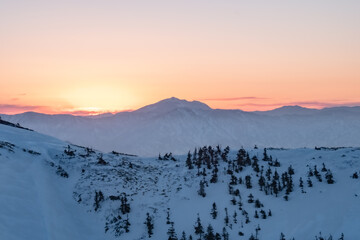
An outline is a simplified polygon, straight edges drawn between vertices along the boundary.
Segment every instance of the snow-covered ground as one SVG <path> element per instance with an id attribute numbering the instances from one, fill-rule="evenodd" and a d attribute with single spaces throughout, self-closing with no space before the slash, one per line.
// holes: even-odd
<path id="1" fill-rule="evenodd" d="M 205 164 L 200 169 L 205 168 L 206 176 L 198 175 L 197 166 L 190 170 L 185 165 L 187 154 L 174 156 L 176 160 L 159 160 L 155 157 L 142 158 L 115 153 L 105 153 L 67 143 L 45 135 L 0 124 L 0 224 L 0 239 L 148 239 L 147 229 L 144 223 L 148 212 L 153 219 L 154 231 L 151 239 L 168 239 L 167 232 L 171 225 L 166 223 L 167 209 L 179 240 L 183 231 L 197 240 L 193 229 L 198 215 L 205 230 L 210 223 L 216 232 L 222 234 L 224 226 L 231 239 L 249 239 L 251 234 L 255 235 L 257 226 L 261 228 L 258 232 L 258 239 L 280 240 L 280 232 L 284 233 L 287 239 L 313 239 L 320 234 L 327 237 L 331 234 L 337 240 L 343 232 L 346 240 L 360 240 L 360 178 L 356 179 L 351 177 L 356 171 L 360 176 L 360 148 L 320 149 L 309 148 L 291 149 L 267 149 L 268 155 L 280 162 L 281 167 L 271 167 L 272 177 L 276 169 L 280 176 L 291 165 L 295 172 L 292 176 L 294 190 L 288 195 L 289 201 L 284 201 L 285 190 L 280 191 L 278 198 L 261 190 L 258 184 L 260 173 L 255 172 L 250 165 L 237 172 L 233 171 L 233 175 L 244 180 L 247 175 L 251 176 L 252 189 L 248 189 L 244 183 L 232 185 L 234 191 L 239 188 L 243 210 L 247 211 L 250 222 L 246 223 L 238 204 L 240 197 L 229 194 L 229 184 L 231 177 L 227 170 L 233 164 L 240 146 L 231 150 L 225 161 L 220 157 L 224 150 L 224 146 L 218 154 L 218 164 L 213 164 L 209 170 Z M 264 177 L 270 163 L 262 160 L 264 149 L 246 148 L 249 157 L 257 156 L 259 160 L 259 167 L 264 166 Z M 322 182 L 318 181 L 315 176 L 310 177 L 314 186 L 309 188 L 307 182 L 309 168 L 314 169 L 315 164 L 321 175 Z M 321 171 L 323 162 L 332 173 L 336 183 L 328 184 L 325 178 L 326 173 Z M 121 199 L 124 192 L 130 206 L 130 213 L 121 212 Z M 265 206 L 256 209 L 254 203 L 247 202 L 250 193 Z M 198 195 L 199 185 L 202 180 L 206 180 L 205 197 Z M 210 182 L 215 165 L 219 169 L 217 183 Z M 217 205 L 218 216 L 214 220 L 210 214 L 213 202 Z M 260 209 L 272 212 L 272 216 L 262 219 Z M 125 232 L 124 226 L 126 218 L 130 221 L 129 232 Z M 299 186 L 300 176 L 304 181 L 304 194 Z M 229 216 L 229 224 L 225 224 L 225 207 Z M 255 210 L 259 212 L 260 218 L 254 218 Z M 232 216 L 237 211 L 237 224 Z M 236 199 L 236 206 L 231 203 L 232 197 Z M 161 156 L 168 150 L 164 148 Z M 104 198 L 99 197 L 100 191 Z M 245 236 L 239 236 L 240 231 Z"/>
<path id="2" fill-rule="evenodd" d="M 170 98 L 142 108 L 132 112 L 124 112 L 113 115 L 106 115 L 93 118 L 68 115 L 49 115 L 34 113 L 27 113 L 15 115 L 0 115 L 3 119 L 13 122 L 51 136 L 83 146 L 89 146 L 107 152 L 114 150 L 120 152 L 128 152 L 143 156 L 153 156 L 165 150 L 178 154 L 182 154 L 195 146 L 214 145 L 220 144 L 234 148 L 241 146 L 249 148 L 256 144 L 261 147 L 280 147 L 295 148 L 321 146 L 360 146 L 360 107 L 344 107 L 330 108 L 319 110 L 302 108 L 297 106 L 289 106 L 266 112 L 245 112 L 238 110 L 228 110 L 212 109 L 201 102 L 190 102 L 174 98 Z"/>

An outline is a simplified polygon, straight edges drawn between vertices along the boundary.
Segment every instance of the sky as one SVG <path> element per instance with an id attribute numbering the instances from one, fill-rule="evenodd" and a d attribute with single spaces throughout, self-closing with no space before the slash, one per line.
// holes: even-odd
<path id="1" fill-rule="evenodd" d="M 0 113 L 12 114 L 28 111 L 48 113 L 70 113 L 82 115 L 133 110 L 169 97 L 201 101 L 213 108 L 240 109 L 248 111 L 273 109 L 285 105 L 299 105 L 304 107 L 319 108 L 345 105 L 350 106 L 360 105 L 360 0 L 317 0 L 281 1 L 255 0 L 247 1 L 235 0 L 219 1 L 210 0 L 154 1 L 144 0 L 121 1 L 65 0 L 60 1 L 36 0 L 32 1 L 0 0 Z"/>

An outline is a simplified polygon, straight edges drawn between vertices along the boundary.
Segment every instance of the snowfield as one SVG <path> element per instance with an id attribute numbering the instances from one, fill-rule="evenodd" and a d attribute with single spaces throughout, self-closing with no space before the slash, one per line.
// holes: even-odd
<path id="1" fill-rule="evenodd" d="M 27 239 L 133 239 L 167 239 L 171 234 L 172 221 L 177 239 L 181 239 L 183 230 L 188 240 L 190 235 L 195 239 L 200 238 L 195 233 L 194 228 L 198 215 L 204 230 L 203 239 L 210 236 L 205 234 L 210 223 L 215 233 L 219 233 L 221 239 L 226 239 L 223 228 L 229 235 L 229 239 L 251 239 L 251 235 L 264 240 L 278 240 L 283 232 L 285 239 L 310 240 L 323 236 L 326 240 L 331 235 L 338 240 L 343 233 L 346 240 L 360 240 L 360 178 L 353 178 L 355 173 L 360 174 L 360 148 L 332 148 L 267 149 L 268 158 L 264 160 L 264 149 L 245 148 L 244 159 L 237 156 L 241 143 L 227 154 L 225 146 L 196 148 L 197 154 L 193 154 L 195 145 L 189 148 L 193 169 L 187 169 L 187 151 L 166 160 L 163 155 L 168 152 L 165 142 L 161 152 L 162 161 L 155 157 L 139 157 L 116 153 L 104 153 L 90 148 L 73 145 L 39 133 L 0 124 L 0 221 L 0 239 L 14 240 Z M 261 175 L 265 177 L 270 167 L 270 183 L 276 171 L 281 178 L 275 184 L 281 188 L 276 198 L 273 189 L 268 186 L 268 194 L 258 184 Z M 152 219 L 153 231 L 150 238 L 145 223 L 147 212 Z M 248 203 L 250 193 L 264 205 L 256 208 L 255 203 Z M 322 182 L 315 176 L 308 177 L 310 168 L 313 173 L 316 165 Z M 218 210 L 216 219 L 210 214 L 214 202 Z M 334 183 L 329 185 L 325 176 L 332 172 Z M 199 195 L 200 184 L 203 180 L 205 197 Z M 210 182 L 217 168 L 217 182 Z M 246 176 L 250 177 L 251 189 L 246 184 Z M 258 173 L 256 170 L 254 156 L 258 159 Z M 304 180 L 303 189 L 299 185 L 300 177 Z M 276 159 L 281 164 L 277 167 L 272 166 Z M 308 179 L 312 181 L 313 187 L 308 186 Z M 229 219 L 226 224 L 226 207 Z M 259 213 L 264 210 L 266 219 Z M 259 218 L 255 218 L 255 211 L 258 211 Z M 293 187 L 290 193 L 286 193 L 289 187 Z M 322 171 L 324 162 L 326 171 Z M 136 153 L 134 146 L 131 153 Z M 289 170 L 290 165 L 294 173 Z"/>

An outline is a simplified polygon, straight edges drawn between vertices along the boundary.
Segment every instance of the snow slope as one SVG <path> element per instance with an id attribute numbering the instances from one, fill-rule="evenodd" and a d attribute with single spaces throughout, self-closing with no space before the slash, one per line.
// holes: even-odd
<path id="1" fill-rule="evenodd" d="M 219 159 L 218 183 L 209 183 L 213 169 L 207 169 L 205 165 L 206 176 L 198 176 L 196 167 L 190 171 L 185 165 L 186 155 L 175 156 L 176 161 L 134 157 L 116 153 L 107 154 L 77 146 L 34 132 L 8 126 L 0 125 L 0 202 L 4 207 L 0 208 L 0 239 L 148 239 L 144 223 L 147 211 L 154 219 L 154 233 L 151 239 L 166 239 L 169 226 L 166 222 L 167 209 L 170 208 L 170 219 L 174 224 L 176 234 L 180 238 L 182 231 L 196 239 L 194 227 L 198 213 L 205 230 L 210 223 L 216 232 L 221 233 L 224 226 L 232 239 L 249 239 L 250 235 L 255 233 L 256 226 L 260 226 L 259 239 L 278 240 L 282 231 L 288 239 L 312 239 L 321 232 L 327 238 L 331 233 L 336 240 L 343 232 L 346 240 L 360 240 L 359 224 L 360 220 L 360 179 L 351 178 L 354 172 L 360 173 L 360 148 L 318 149 L 268 149 L 267 154 L 280 161 L 281 167 L 271 167 L 273 174 L 275 170 L 280 174 L 286 171 L 290 165 L 294 168 L 294 190 L 289 195 L 289 201 L 284 201 L 285 191 L 280 192 L 278 197 L 267 195 L 258 187 L 258 175 L 250 166 L 233 175 L 244 180 L 246 175 L 251 176 L 253 188 L 249 189 L 243 184 L 233 184 L 234 190 L 239 189 L 243 207 L 248 213 L 250 223 L 246 224 L 238 205 L 232 205 L 231 200 L 234 196 L 229 194 L 228 187 L 231 177 L 226 171 L 235 159 L 239 146 L 229 153 L 226 162 Z M 334 174 L 335 184 L 327 184 L 322 171 L 323 182 L 318 182 L 315 177 L 311 177 L 314 186 L 310 188 L 306 183 L 308 169 L 317 165 L 319 172 L 323 163 Z M 266 213 L 270 208 L 273 214 L 265 219 L 254 218 L 255 204 L 246 202 L 250 193 L 263 203 Z M 121 201 L 116 198 L 125 192 L 131 208 L 130 213 L 124 214 L 120 211 Z M 259 160 L 259 165 L 268 168 L 268 162 L 262 161 L 263 149 L 246 149 L 250 157 L 257 156 Z M 208 182 L 205 188 L 206 197 L 198 196 L 199 183 L 202 179 Z M 219 213 L 215 220 L 210 215 L 211 206 L 215 202 Z M 99 203 L 99 207 L 95 211 L 95 195 L 101 191 L 104 197 Z M 121 226 L 128 216 L 131 225 L 127 234 Z M 226 207 L 230 220 L 226 228 L 224 221 Z M 299 186 L 299 177 L 304 179 L 304 194 Z M 237 224 L 232 216 L 237 210 Z M 244 233 L 243 237 L 238 236 L 239 231 Z M 66 172 L 69 177 L 63 177 Z"/>
<path id="2" fill-rule="evenodd" d="M 55 174 L 55 169 L 49 166 L 49 163 L 54 161 L 53 155 L 63 151 L 65 143 L 55 139 L 41 134 L 12 127 L 6 126 L 0 124 L 0 202 L 1 206 L 0 213 L 0 239 L 12 240 L 29 239 L 43 240 L 54 239 L 101 239 L 103 236 L 103 228 L 99 227 L 99 222 L 96 217 L 88 218 L 88 213 L 73 200 L 72 195 L 72 190 L 75 178 L 66 179 L 60 178 Z"/>
<path id="3" fill-rule="evenodd" d="M 125 112 L 97 118 L 80 117 L 68 115 L 49 115 L 34 113 L 27 113 L 9 116 L 2 115 L 3 119 L 14 122 L 51 136 L 80 145 L 92 147 L 107 152 L 112 150 L 131 153 L 144 156 L 153 156 L 166 149 L 176 154 L 180 154 L 195 146 L 212 145 L 220 144 L 235 147 L 242 145 L 246 147 L 253 147 L 255 144 L 262 147 L 285 147 L 292 148 L 322 146 L 360 146 L 360 107 L 348 107 L 330 108 L 321 110 L 307 109 L 295 106 L 282 108 L 266 112 L 245 112 L 238 110 L 226 110 L 212 109 L 200 102 L 190 102 L 174 98 L 170 98 L 132 112 Z"/>

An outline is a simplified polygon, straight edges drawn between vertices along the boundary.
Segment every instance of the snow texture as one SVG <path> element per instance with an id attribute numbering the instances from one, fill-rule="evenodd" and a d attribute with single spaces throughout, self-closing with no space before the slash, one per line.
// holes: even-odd
<path id="1" fill-rule="evenodd" d="M 284 233 L 287 239 L 312 239 L 321 232 L 322 236 L 333 235 L 337 240 L 343 232 L 347 240 L 360 240 L 360 179 L 351 178 L 354 172 L 360 172 L 360 148 L 354 148 L 268 149 L 267 154 L 281 163 L 280 167 L 271 167 L 272 171 L 285 172 L 291 164 L 294 169 L 294 190 L 289 196 L 289 201 L 284 200 L 285 193 L 281 192 L 278 197 L 267 195 L 258 187 L 256 174 L 250 166 L 235 175 L 243 178 L 247 175 L 251 175 L 253 188 L 248 190 L 244 184 L 233 185 L 234 189 L 239 189 L 243 204 L 243 209 L 247 210 L 251 222 L 245 225 L 245 219 L 238 207 L 231 204 L 232 196 L 228 192 L 229 175 L 226 171 L 229 162 L 219 161 L 218 183 L 208 183 L 212 171 L 206 168 L 208 186 L 205 187 L 206 197 L 198 196 L 199 184 L 204 176 L 198 176 L 196 167 L 190 171 L 185 165 L 186 155 L 174 156 L 176 160 L 159 160 L 153 157 L 143 158 L 114 153 L 105 153 L 67 143 L 39 133 L 0 124 L 0 204 L 0 239 L 14 240 L 29 239 L 148 239 L 144 223 L 147 211 L 154 218 L 154 234 L 151 239 L 167 239 L 166 233 L 169 227 L 166 223 L 166 212 L 170 207 L 170 217 L 174 224 L 176 234 L 180 238 L 182 231 L 196 239 L 194 227 L 198 213 L 205 230 L 209 223 L 213 226 L 215 232 L 221 233 L 224 226 L 225 208 L 228 209 L 230 221 L 226 228 L 231 239 L 249 239 L 250 235 L 255 233 L 256 226 L 260 226 L 259 239 L 280 240 L 280 232 Z M 335 184 L 327 184 L 322 171 L 323 182 L 318 182 L 315 177 L 311 177 L 314 186 L 310 188 L 306 184 L 308 169 L 317 165 L 319 172 L 323 163 L 331 170 L 334 176 Z M 273 214 L 266 219 L 254 218 L 255 207 L 253 203 L 246 202 L 250 193 L 262 202 L 267 213 L 270 208 Z M 131 207 L 130 213 L 126 214 L 121 213 L 118 197 L 125 192 Z M 249 157 L 257 156 L 264 169 L 268 169 L 268 163 L 261 160 L 264 150 L 248 148 Z M 122 228 L 117 228 L 126 218 L 127 214 L 131 225 L 127 234 Z M 104 197 L 95 212 L 95 194 L 101 191 Z M 212 219 L 210 213 L 213 202 L 217 204 L 218 214 L 217 219 Z M 229 160 L 235 160 L 240 144 L 228 156 Z M 299 177 L 304 179 L 304 194 L 299 186 Z M 237 211 L 237 224 L 233 219 L 233 212 Z M 238 234 L 239 230 L 245 234 L 241 238 Z M 121 220 L 113 220 L 120 215 Z M 80 121 L 88 121 L 79 117 Z M 107 225 L 108 231 L 104 233 Z"/>

